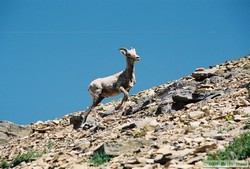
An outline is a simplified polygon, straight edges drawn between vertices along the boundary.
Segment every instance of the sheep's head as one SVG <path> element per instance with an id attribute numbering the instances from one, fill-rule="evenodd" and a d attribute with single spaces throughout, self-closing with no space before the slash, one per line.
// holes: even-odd
<path id="1" fill-rule="evenodd" d="M 121 48 L 119 49 L 122 54 L 131 61 L 134 62 L 140 61 L 140 57 L 136 54 L 136 52 L 135 48 L 132 48 L 129 50 L 125 48 Z"/>

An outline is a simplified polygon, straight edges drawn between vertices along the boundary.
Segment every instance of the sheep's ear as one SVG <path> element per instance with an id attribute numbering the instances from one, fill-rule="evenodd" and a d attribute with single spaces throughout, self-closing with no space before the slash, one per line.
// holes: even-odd
<path id="1" fill-rule="evenodd" d="M 127 53 L 127 49 L 125 48 L 121 48 L 119 49 L 122 54 L 126 56 Z"/>

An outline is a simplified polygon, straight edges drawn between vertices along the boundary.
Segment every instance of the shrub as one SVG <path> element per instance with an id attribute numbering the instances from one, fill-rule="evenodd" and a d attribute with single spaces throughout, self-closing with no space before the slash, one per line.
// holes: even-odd
<path id="1" fill-rule="evenodd" d="M 96 152 L 96 154 L 95 152 L 91 158 L 91 163 L 93 163 L 93 164 L 98 166 L 103 164 L 109 161 L 110 161 L 111 157 L 105 153 L 103 152 Z"/>
<path id="2" fill-rule="evenodd" d="M 26 153 L 19 155 L 15 158 L 13 160 L 11 164 L 11 166 L 16 166 L 23 162 L 28 162 L 35 158 L 39 157 L 39 154 L 36 153 L 32 150 L 31 150 Z"/>
<path id="3" fill-rule="evenodd" d="M 245 159 L 250 156 L 250 132 L 246 132 L 248 133 L 243 134 L 238 137 L 234 138 L 234 140 L 230 143 L 228 147 L 227 146 L 224 150 L 220 150 L 214 153 L 208 155 L 208 160 L 240 160 Z"/>
<path id="4" fill-rule="evenodd" d="M 9 168 L 10 167 L 8 162 L 4 161 L 1 161 L 0 164 L 0 168 Z"/>

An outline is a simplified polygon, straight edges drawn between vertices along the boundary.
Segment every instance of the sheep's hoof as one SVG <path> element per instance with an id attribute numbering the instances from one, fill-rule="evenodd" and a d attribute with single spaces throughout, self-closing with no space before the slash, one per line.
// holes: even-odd
<path id="1" fill-rule="evenodd" d="M 78 128 L 74 128 L 76 131 L 81 132 L 83 130 L 87 129 L 87 124 L 86 126 L 84 122 L 83 124 L 79 125 Z"/>
<path id="2" fill-rule="evenodd" d="M 82 123 L 79 128 L 79 130 L 84 129 L 82 130 L 91 129 L 89 128 L 93 127 L 93 125 L 89 123 L 85 122 L 86 123 Z"/>
<path id="3" fill-rule="evenodd" d="M 121 105 L 120 105 L 116 107 L 115 110 L 119 110 L 121 107 Z"/>

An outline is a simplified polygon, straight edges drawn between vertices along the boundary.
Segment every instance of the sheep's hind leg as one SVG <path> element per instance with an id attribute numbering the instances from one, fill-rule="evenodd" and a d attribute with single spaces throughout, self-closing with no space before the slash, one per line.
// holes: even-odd
<path id="1" fill-rule="evenodd" d="M 92 109 L 98 105 L 104 98 L 105 97 L 99 96 L 97 97 L 93 97 L 93 103 L 92 104 L 89 108 L 83 115 L 82 125 L 80 126 L 83 126 L 86 121 L 88 116 Z"/>

